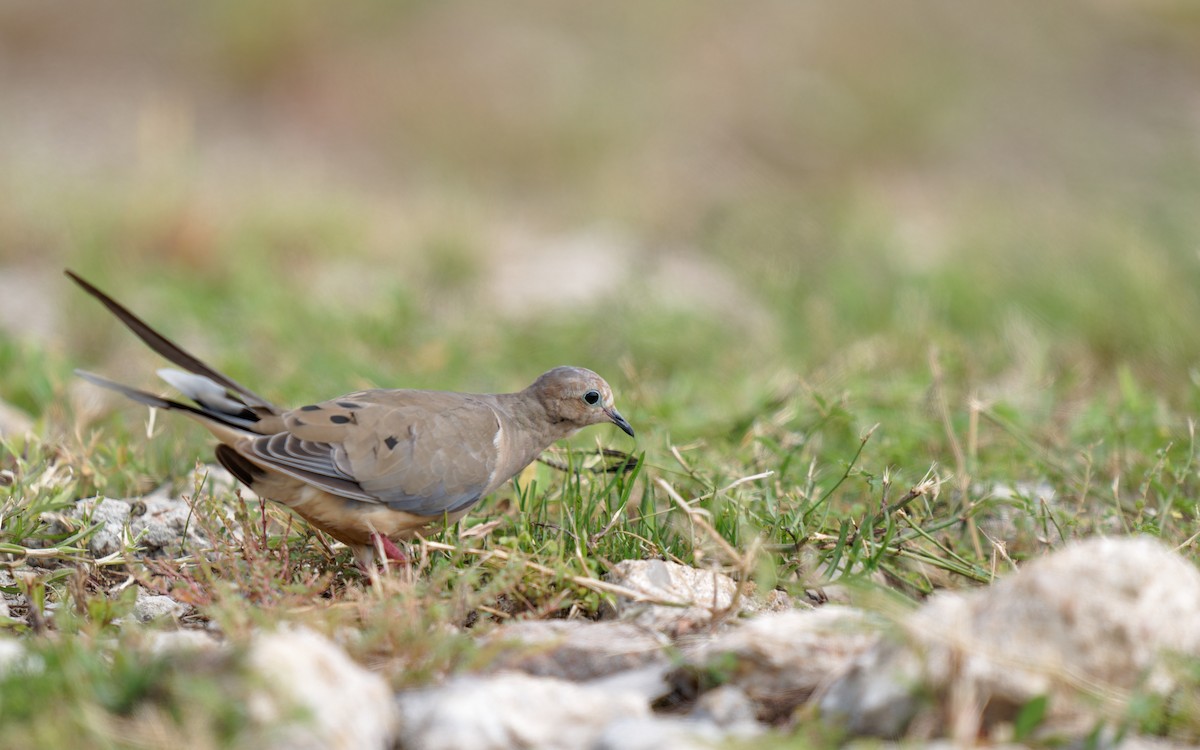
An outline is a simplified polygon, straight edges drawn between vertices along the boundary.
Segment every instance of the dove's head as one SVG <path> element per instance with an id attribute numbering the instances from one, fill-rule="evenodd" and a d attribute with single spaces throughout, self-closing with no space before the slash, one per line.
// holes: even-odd
<path id="1" fill-rule="evenodd" d="M 610 422 L 631 436 L 635 433 L 630 425 L 615 408 L 611 388 L 598 374 L 584 368 L 565 366 L 552 369 L 543 374 L 531 385 L 530 389 L 552 419 L 566 423 L 577 429 L 595 424 Z"/>

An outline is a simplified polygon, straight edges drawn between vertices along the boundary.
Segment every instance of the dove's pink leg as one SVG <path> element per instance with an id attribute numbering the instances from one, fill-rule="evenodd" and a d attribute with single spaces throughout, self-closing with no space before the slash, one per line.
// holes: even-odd
<path id="1" fill-rule="evenodd" d="M 374 532 L 372 535 L 372 543 L 377 544 L 381 547 L 387 559 L 404 564 L 409 562 L 408 556 L 391 540 L 387 537 Z"/>

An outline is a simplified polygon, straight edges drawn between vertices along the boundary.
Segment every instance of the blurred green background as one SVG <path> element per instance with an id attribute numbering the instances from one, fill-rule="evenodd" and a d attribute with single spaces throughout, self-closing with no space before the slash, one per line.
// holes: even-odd
<path id="1" fill-rule="evenodd" d="M 508 391 L 561 362 L 590 366 L 608 377 L 638 431 L 678 442 L 721 431 L 799 387 L 849 396 L 861 427 L 880 418 L 934 421 L 925 394 L 937 361 L 956 413 L 972 398 L 1052 430 L 1077 420 L 1099 393 L 1142 394 L 1168 408 L 1196 407 L 1200 304 L 1200 5 L 1183 1 L 754 3 L 366 2 L 46 3 L 12 0 L 0 11 L 0 397 L 55 425 L 85 410 L 69 369 L 81 365 L 147 386 L 152 357 L 60 276 L 62 266 L 75 267 L 193 350 L 269 397 L 298 403 L 369 385 Z"/>

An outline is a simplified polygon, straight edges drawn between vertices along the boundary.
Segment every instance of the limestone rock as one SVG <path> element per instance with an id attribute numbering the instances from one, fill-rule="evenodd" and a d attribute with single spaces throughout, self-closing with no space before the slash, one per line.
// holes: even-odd
<path id="1" fill-rule="evenodd" d="M 625 560 L 614 566 L 607 577 L 607 581 L 639 593 L 645 600 L 617 596 L 616 617 L 648 629 L 679 635 L 712 624 L 715 617 L 732 617 L 739 614 L 791 608 L 791 602 L 781 592 L 771 592 L 766 599 L 757 597 L 753 584 L 745 584 L 739 593 L 739 582 L 719 572 L 699 569 L 661 560 Z"/>
<path id="2" fill-rule="evenodd" d="M 820 685 L 842 671 L 857 657 L 874 644 L 877 638 L 877 628 L 858 610 L 830 605 L 819 609 L 768 613 L 738 622 L 734 628 L 707 639 L 683 644 L 688 663 L 674 672 L 671 678 L 681 702 L 711 689 L 714 678 L 721 685 L 737 687 L 752 703 L 758 720 L 771 722 L 783 719 L 815 693 Z"/>
<path id="3" fill-rule="evenodd" d="M 205 630 L 187 629 L 177 630 L 158 630 L 149 632 L 146 647 L 150 653 L 157 655 L 167 655 L 190 652 L 212 652 L 224 649 L 224 644 L 212 633 Z"/>
<path id="4" fill-rule="evenodd" d="M 661 635 L 626 622 L 593 622 L 576 620 L 519 621 L 506 625 L 489 634 L 483 645 L 505 648 L 493 664 L 493 668 L 517 670 L 535 675 L 582 681 L 657 664 L 665 664 L 667 640 Z"/>
<path id="5" fill-rule="evenodd" d="M 659 662 L 649 666 L 623 671 L 588 681 L 588 686 L 637 696 L 649 706 L 671 690 L 666 678 L 670 666 L 668 662 Z"/>
<path id="6" fill-rule="evenodd" d="M 1021 706 L 1040 694 L 1050 696 L 1046 724 L 1064 732 L 1085 732 L 1099 720 L 1119 714 L 1123 697 L 1133 690 L 1167 693 L 1175 683 L 1163 657 L 1173 653 L 1200 657 L 1200 570 L 1155 540 L 1147 538 L 1097 538 L 1080 542 L 1027 564 L 1023 570 L 985 589 L 965 594 L 942 594 L 903 620 L 901 632 L 884 639 L 859 657 L 822 697 L 821 712 L 854 733 L 895 737 L 904 731 L 923 706 L 920 695 L 932 695 L 935 703 L 922 722 L 934 735 L 950 733 L 965 738 L 1012 719 Z"/>
<path id="7" fill-rule="evenodd" d="M 390 748 L 395 739 L 396 715 L 392 694 L 385 680 L 353 662 L 342 649 L 320 634 L 303 627 L 255 635 L 246 661 L 266 689 L 252 693 L 248 702 L 252 715 L 261 723 L 278 726 L 276 747 L 291 750 Z"/>
<path id="8" fill-rule="evenodd" d="M 440 686 L 406 692 L 397 697 L 402 722 L 401 739 L 403 747 L 415 750 L 457 750 L 462 747 L 477 750 L 507 750 L 511 748 L 542 750 L 585 748 L 593 745 L 608 726 L 617 720 L 648 717 L 650 712 L 645 701 L 638 695 L 547 677 L 537 677 L 521 673 L 505 673 L 491 676 L 467 676 L 456 678 Z"/>
<path id="9" fill-rule="evenodd" d="M 605 728 L 592 747 L 596 750 L 710 750 L 728 745 L 732 741 L 751 738 L 764 730 L 756 725 L 740 725 L 732 729 L 721 728 L 710 722 L 678 717 L 639 717 L 616 721 Z"/>
<path id="10" fill-rule="evenodd" d="M 131 530 L 150 556 L 159 554 L 174 555 L 179 553 L 181 549 L 203 549 L 211 546 L 211 541 L 203 537 L 192 508 L 187 501 L 179 497 L 162 493 L 153 493 L 142 498 L 140 503 L 136 503 L 131 521 Z"/>
<path id="11" fill-rule="evenodd" d="M 144 497 L 126 500 L 99 497 L 80 500 L 67 515 L 86 523 L 103 523 L 88 540 L 88 549 L 94 556 L 101 557 L 123 550 L 127 543 L 135 541 L 147 556 L 176 555 L 183 549 L 206 549 L 212 543 L 203 537 L 189 504 L 182 499 L 159 493 L 153 493 Z"/>
<path id="12" fill-rule="evenodd" d="M 163 618 L 174 620 L 186 613 L 189 609 L 188 605 L 184 604 L 164 595 L 150 594 L 139 587 L 137 599 L 134 605 L 133 616 L 139 622 L 146 623 Z"/>
<path id="13" fill-rule="evenodd" d="M 132 507 L 130 503 L 123 500 L 98 497 L 79 501 L 69 515 L 80 518 L 89 523 L 103 523 L 88 540 L 88 550 L 97 557 L 102 557 L 118 551 L 123 548 Z"/>
<path id="14" fill-rule="evenodd" d="M 27 650 L 23 642 L 15 638 L 4 637 L 0 639 L 0 674 L 2 674 L 11 668 L 19 666 L 26 662 L 28 658 Z"/>
<path id="15" fill-rule="evenodd" d="M 755 704 L 741 688 L 728 683 L 705 693 L 699 698 L 690 716 L 695 719 L 709 722 L 719 727 L 735 727 L 754 724 L 757 720 L 757 712 Z"/>

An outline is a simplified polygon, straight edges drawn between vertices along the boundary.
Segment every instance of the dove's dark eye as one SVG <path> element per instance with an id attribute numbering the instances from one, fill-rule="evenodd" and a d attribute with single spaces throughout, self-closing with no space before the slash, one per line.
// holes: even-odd
<path id="1" fill-rule="evenodd" d="M 583 400 L 590 405 L 594 405 L 598 403 L 600 399 L 600 393 L 595 390 L 590 390 L 583 395 Z"/>

